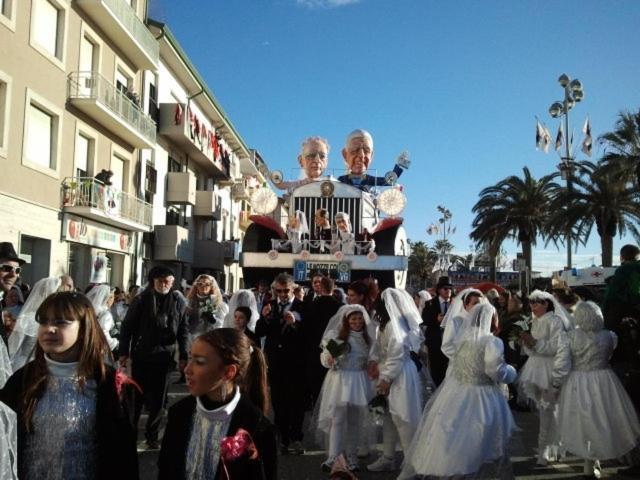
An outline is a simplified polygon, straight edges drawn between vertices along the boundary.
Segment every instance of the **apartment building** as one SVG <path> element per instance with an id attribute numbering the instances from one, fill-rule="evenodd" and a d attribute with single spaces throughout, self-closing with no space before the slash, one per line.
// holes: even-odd
<path id="1" fill-rule="evenodd" d="M 147 27 L 147 0 L 0 0 L 0 216 L 0 239 L 13 242 L 26 261 L 22 279 L 30 283 L 45 276 L 69 272 L 81 287 L 96 280 L 120 287 L 143 282 L 148 268 L 156 263 L 169 262 L 187 279 L 202 269 L 216 274 L 228 290 L 241 284 L 241 273 L 236 262 L 242 225 L 248 223 L 248 187 L 264 181 L 256 169 L 256 155 L 248 149 L 168 29 L 160 23 Z M 203 136 L 192 139 L 190 114 L 216 139 L 203 150 Z M 175 115 L 178 104 L 185 115 L 180 125 L 176 125 Z"/>

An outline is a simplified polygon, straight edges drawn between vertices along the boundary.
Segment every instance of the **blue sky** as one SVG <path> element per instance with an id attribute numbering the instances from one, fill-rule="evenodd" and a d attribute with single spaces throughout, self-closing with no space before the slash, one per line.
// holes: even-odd
<path id="1" fill-rule="evenodd" d="M 514 0 L 150 0 L 152 17 L 167 22 L 249 146 L 258 149 L 272 169 L 282 169 L 287 177 L 298 177 L 296 157 L 301 140 L 310 135 L 324 135 L 332 146 L 329 167 L 344 168 L 340 152 L 346 135 L 355 128 L 367 128 L 375 138 L 374 166 L 380 175 L 391 168 L 398 153 L 407 149 L 413 164 L 401 179 L 409 202 L 404 214 L 409 239 L 433 242 L 424 229 L 437 218 L 436 205 L 443 204 L 453 212 L 457 233 L 450 239 L 458 251 L 469 250 L 472 210 L 481 189 L 528 166 L 536 177 L 553 171 L 560 160 L 552 149 L 548 155 L 534 148 L 536 114 L 555 135 L 558 122 L 547 115 L 548 106 L 563 95 L 556 78 L 564 72 L 584 82 L 585 98 L 569 115 L 578 142 L 585 117 L 590 116 L 594 137 L 613 128 L 619 110 L 640 108 L 640 59 L 637 30 L 640 20 L 640 2 L 633 0 L 518 1 Z M 546 271 L 563 266 L 565 254 L 539 242 L 534 254 L 534 268 Z M 590 242 L 573 257 L 578 267 L 600 262 L 599 240 L 595 231 Z M 504 244 L 509 254 L 516 254 L 516 244 Z M 618 239 L 616 249 L 624 242 Z"/>

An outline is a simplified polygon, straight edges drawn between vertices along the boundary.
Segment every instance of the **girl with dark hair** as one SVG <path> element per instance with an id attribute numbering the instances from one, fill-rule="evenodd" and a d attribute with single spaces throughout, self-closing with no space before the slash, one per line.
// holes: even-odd
<path id="1" fill-rule="evenodd" d="M 238 306 L 233 313 L 233 327 L 239 331 L 244 333 L 251 341 L 253 347 L 260 348 L 260 339 L 249 327 L 251 320 L 252 316 L 252 312 L 251 308 L 244 306 Z"/>
<path id="2" fill-rule="evenodd" d="M 115 478 L 138 479 L 138 469 L 135 436 L 122 390 L 131 382 L 108 365 L 111 353 L 90 301 L 83 295 L 70 292 L 61 292 L 48 296 L 37 310 L 35 318 L 38 324 L 35 359 L 13 374 L 0 394 L 0 399 L 16 412 L 18 419 L 18 471 L 20 479 L 110 479 Z"/>
<path id="3" fill-rule="evenodd" d="M 191 395 L 171 407 L 158 463 L 160 480 L 196 479 L 200 480 L 231 479 L 277 480 L 277 456 L 275 428 L 263 414 L 269 409 L 266 376 L 266 363 L 260 349 L 251 347 L 248 337 L 236 329 L 222 328 L 210 331 L 200 336 L 193 342 L 189 362 L 185 370 L 188 388 Z"/>
<path id="4" fill-rule="evenodd" d="M 323 471 L 330 472 L 336 459 L 344 450 L 346 454 L 347 468 L 351 471 L 359 470 L 357 451 L 358 441 L 362 442 L 367 440 L 366 421 L 369 401 L 373 398 L 373 387 L 367 375 L 367 363 L 375 335 L 375 328 L 363 306 L 359 305 L 348 305 L 342 307 L 331 319 L 323 335 L 321 343 L 323 350 L 320 356 L 322 365 L 329 369 L 324 380 L 317 404 L 313 423 L 320 444 L 326 440 L 328 444 L 326 461 L 321 465 Z"/>

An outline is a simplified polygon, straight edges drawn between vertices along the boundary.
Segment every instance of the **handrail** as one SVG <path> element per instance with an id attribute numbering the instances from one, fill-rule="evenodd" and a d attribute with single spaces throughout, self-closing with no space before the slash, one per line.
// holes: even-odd
<path id="1" fill-rule="evenodd" d="M 131 34 L 152 59 L 157 63 L 159 56 L 159 45 L 152 34 L 147 28 L 142 20 L 137 16 L 135 11 L 128 3 L 123 0 L 101 0 L 109 9 L 114 15 Z"/>
<path id="2" fill-rule="evenodd" d="M 100 181 L 92 177 L 67 177 L 63 180 L 61 189 L 62 199 L 62 207 L 88 207 L 100 210 L 109 216 L 137 223 L 148 227 L 152 227 L 152 205 L 130 194 L 110 186 L 105 185 Z"/>
<path id="3" fill-rule="evenodd" d="M 153 144 L 156 139 L 156 125 L 152 118 L 146 114 L 134 100 L 135 96 L 130 93 L 128 95 L 119 89 L 97 72 L 71 72 L 68 77 L 68 98 L 93 99 L 101 103 L 117 116 L 126 122 Z"/>

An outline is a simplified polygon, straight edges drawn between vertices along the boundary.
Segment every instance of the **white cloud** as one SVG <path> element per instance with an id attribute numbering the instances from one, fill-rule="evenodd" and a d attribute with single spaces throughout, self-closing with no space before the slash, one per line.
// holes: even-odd
<path id="1" fill-rule="evenodd" d="M 362 0 L 296 0 L 296 4 L 309 8 L 336 8 L 358 3 Z"/>

